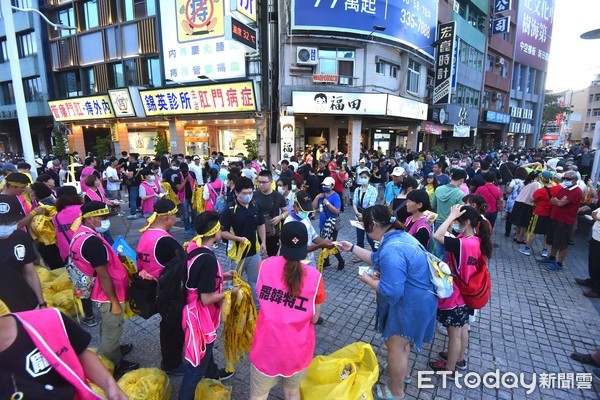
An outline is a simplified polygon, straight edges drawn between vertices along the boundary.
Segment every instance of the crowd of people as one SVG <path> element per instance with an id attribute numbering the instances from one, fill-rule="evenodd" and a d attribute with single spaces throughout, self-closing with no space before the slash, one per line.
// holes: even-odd
<path id="1" fill-rule="evenodd" d="M 467 370 L 466 352 L 474 310 L 469 308 L 455 281 L 451 297 L 438 299 L 430 274 L 431 253 L 446 262 L 465 284 L 492 255 L 491 235 L 494 227 L 517 242 L 521 256 L 539 255 L 538 262 L 551 272 L 562 271 L 579 222 L 595 220 L 590 240 L 589 277 L 576 282 L 591 289 L 583 294 L 594 299 L 600 297 L 600 217 L 597 211 L 598 192 L 590 177 L 592 157 L 587 144 L 571 149 L 483 151 L 467 150 L 438 154 L 397 149 L 391 152 L 364 151 L 352 166 L 347 155 L 317 144 L 269 167 L 262 156 L 227 161 L 222 153 L 213 152 L 208 159 L 165 153 L 155 158 L 122 152 L 121 157 L 107 156 L 101 161 L 90 154 L 82 161 L 75 152 L 66 160 L 52 159 L 40 167 L 34 183 L 27 163 L 5 162 L 0 166 L 0 264 L 4 273 L 0 285 L 0 299 L 12 313 L 0 318 L 0 369 L 13 373 L 9 389 L 34 398 L 50 386 L 58 398 L 92 398 L 84 377 L 100 386 L 110 399 L 126 398 L 94 354 L 86 350 L 91 335 L 67 317 L 47 308 L 34 263 L 53 269 L 72 264 L 90 281 L 89 292 L 81 295 L 84 312 L 83 325 L 99 327 L 102 354 L 115 363 L 117 376 L 140 366 L 124 358 L 134 346 L 121 343 L 130 278 L 122 255 L 113 250 L 110 215 L 128 212 L 127 219 L 147 218 L 137 249 L 137 278 L 166 286 L 175 261 L 185 259 L 185 301 L 159 304 L 161 368 L 169 374 L 184 376 L 178 398 L 192 400 L 197 383 L 204 377 L 226 380 L 234 374 L 215 364 L 213 353 L 220 323 L 221 305 L 228 289 L 236 299 L 239 287 L 228 288 L 239 265 L 250 287 L 258 315 L 250 357 L 250 399 L 265 399 L 281 377 L 286 399 L 300 399 L 299 385 L 313 356 L 316 339 L 314 325 L 324 323 L 319 311 L 326 303 L 325 283 L 320 270 L 330 266 L 329 255 L 336 257 L 338 271 L 347 267 L 343 253 L 352 253 L 352 263 L 366 263 L 373 268 L 359 276 L 377 295 L 376 327 L 388 350 L 387 364 L 389 383 L 374 386 L 376 399 L 402 399 L 413 374 L 408 365 L 411 348 L 420 353 L 424 342 L 432 343 L 437 321 L 447 331 L 449 348 L 428 364 L 435 371 L 449 371 L 451 380 L 456 370 Z M 34 243 L 30 234 L 35 217 L 51 212 L 57 244 Z M 44 369 L 32 374 L 23 361 L 30 358 L 34 348 L 45 361 Z M 185 249 L 169 232 L 180 220 L 190 241 Z M 350 217 L 355 220 L 356 240 L 339 233 Z M 213 249 L 225 241 L 228 261 L 222 266 Z M 196 324 L 181 324 L 184 313 L 197 316 Z M 61 326 L 59 338 L 49 334 Z"/>

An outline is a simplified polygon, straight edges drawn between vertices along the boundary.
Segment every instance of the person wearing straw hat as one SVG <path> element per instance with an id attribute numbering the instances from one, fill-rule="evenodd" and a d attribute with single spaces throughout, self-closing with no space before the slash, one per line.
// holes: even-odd
<path id="1" fill-rule="evenodd" d="M 148 224 L 139 231 L 144 232 L 139 240 L 137 250 L 137 264 L 139 276 L 144 279 L 148 279 L 158 281 L 165 266 L 179 254 L 184 252 L 183 248 L 173 237 L 169 232 L 176 222 L 177 207 L 170 199 L 160 199 L 153 204 L 153 212 L 147 220 Z M 160 330 L 160 340 L 162 360 L 161 369 L 170 374 L 177 375 L 183 375 L 182 358 L 184 335 L 181 323 L 181 313 L 175 315 L 159 310 L 161 315 Z"/>
<path id="2" fill-rule="evenodd" d="M 75 221 L 72 229 L 76 229 L 70 245 L 70 255 L 73 262 L 80 271 L 89 276 L 94 276 L 95 280 L 90 297 L 100 314 L 100 340 L 103 354 L 115 364 L 117 375 L 138 368 L 139 364 L 124 360 L 123 356 L 129 353 L 134 348 L 132 344 L 120 346 L 124 320 L 124 303 L 126 299 L 129 285 L 129 277 L 126 269 L 113 248 L 101 235 L 110 228 L 109 210 L 106 204 L 98 201 L 91 201 L 81 206 L 81 218 Z"/>

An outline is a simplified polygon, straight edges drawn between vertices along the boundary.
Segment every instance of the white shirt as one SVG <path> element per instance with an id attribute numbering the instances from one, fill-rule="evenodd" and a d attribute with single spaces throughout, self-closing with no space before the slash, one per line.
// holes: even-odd
<path id="1" fill-rule="evenodd" d="M 547 161 L 547 164 L 551 166 L 552 168 L 556 169 L 557 165 L 560 160 L 561 159 L 554 157 L 556 158 L 552 158 Z"/>
<path id="2" fill-rule="evenodd" d="M 308 237 L 307 247 L 313 246 L 314 244 L 313 240 L 318 237 L 318 235 L 311 222 L 310 218 L 300 220 L 301 224 L 302 223 L 306 226 Z M 314 265 L 315 257 L 314 251 L 307 254 L 306 260 L 310 260 L 311 266 L 316 267 L 316 263 Z M 284 225 L 285 224 L 291 221 L 297 221 L 291 214 L 286 217 L 284 221 Z"/>
<path id="3" fill-rule="evenodd" d="M 202 168 L 202 164 L 197 165 L 193 163 L 189 165 L 189 170 L 195 173 L 198 187 L 203 185 L 203 178 L 202 173 L 203 169 Z"/>
<path id="4" fill-rule="evenodd" d="M 116 169 L 112 167 L 108 166 L 105 171 L 105 175 L 107 180 L 107 190 L 110 191 L 115 191 L 120 190 L 120 182 L 111 182 L 109 178 L 115 179 L 119 179 Z"/>
<path id="5" fill-rule="evenodd" d="M 256 177 L 256 174 L 254 170 L 250 168 L 250 169 L 245 168 L 241 170 L 242 175 L 252 180 L 253 182 Z"/>
<path id="6" fill-rule="evenodd" d="M 413 160 L 409 163 L 408 164 L 408 170 L 411 176 L 417 171 L 418 167 L 418 161 Z"/>

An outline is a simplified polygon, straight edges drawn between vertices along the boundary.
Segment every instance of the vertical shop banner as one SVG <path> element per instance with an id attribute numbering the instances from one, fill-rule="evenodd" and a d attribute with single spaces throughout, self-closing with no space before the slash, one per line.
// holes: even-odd
<path id="1" fill-rule="evenodd" d="M 455 54 L 456 50 L 455 41 L 455 30 L 456 22 L 453 21 L 445 24 L 440 24 L 439 29 L 439 35 L 438 39 L 439 43 L 437 49 L 437 56 L 435 62 L 435 66 L 436 70 L 434 80 L 433 104 L 449 104 L 451 99 L 451 94 Z"/>
<path id="2" fill-rule="evenodd" d="M 294 154 L 295 125 L 295 117 L 291 116 L 280 116 L 280 123 L 281 131 L 280 135 L 281 143 L 281 155 L 280 160 L 286 159 L 289 160 Z"/>
<path id="3" fill-rule="evenodd" d="M 492 35 L 500 34 L 509 33 L 510 27 L 510 16 L 505 16 L 507 17 L 497 18 L 492 18 Z"/>
<path id="4" fill-rule="evenodd" d="M 372 39 L 373 36 L 414 47 L 421 53 L 433 57 L 433 50 L 431 46 L 436 36 L 438 5 L 438 0 L 325 0 L 292 0 L 292 30 L 322 31 L 332 31 L 339 35 L 346 33 L 358 34 L 363 35 Z M 374 30 L 374 27 L 380 27 L 385 29 Z"/>
<path id="5" fill-rule="evenodd" d="M 494 14 L 497 14 L 502 13 L 506 11 L 510 11 L 511 10 L 512 2 L 511 0 L 493 0 L 494 5 L 493 6 L 493 10 Z"/>
<path id="6" fill-rule="evenodd" d="M 549 58 L 550 42 L 552 33 L 554 10 L 554 0 L 519 0 L 515 47 L 515 61 L 542 71 L 546 71 Z"/>
<path id="7" fill-rule="evenodd" d="M 224 37 L 225 31 L 225 0 L 172 0 L 170 1 L 161 1 L 161 10 L 162 40 L 165 80 L 176 82 L 197 82 L 199 76 L 206 76 L 214 80 L 246 77 L 245 53 L 244 46 Z"/>

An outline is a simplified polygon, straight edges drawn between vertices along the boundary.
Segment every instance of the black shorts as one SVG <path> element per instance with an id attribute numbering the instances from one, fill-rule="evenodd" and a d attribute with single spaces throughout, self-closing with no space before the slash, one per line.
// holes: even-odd
<path id="1" fill-rule="evenodd" d="M 527 228 L 530 222 L 534 207 L 525 203 L 519 202 L 515 202 L 511 215 L 512 221 L 515 226 L 519 227 L 523 227 Z"/>
<path id="2" fill-rule="evenodd" d="M 462 327 L 469 322 L 469 309 L 466 305 L 464 306 L 459 306 L 452 309 L 446 310 L 438 309 L 437 314 L 437 320 L 445 327 Z"/>
<path id="3" fill-rule="evenodd" d="M 548 216 L 538 216 L 534 214 L 532 217 L 532 222 L 535 218 L 536 219 L 535 224 L 533 228 L 535 234 L 547 234 L 550 223 L 550 217 Z"/>
<path id="4" fill-rule="evenodd" d="M 546 241 L 547 244 L 552 246 L 553 249 L 559 250 L 563 250 L 569 247 L 569 239 L 570 235 L 573 225 L 565 224 L 554 220 L 550 220 L 550 224 L 548 227 Z"/>

